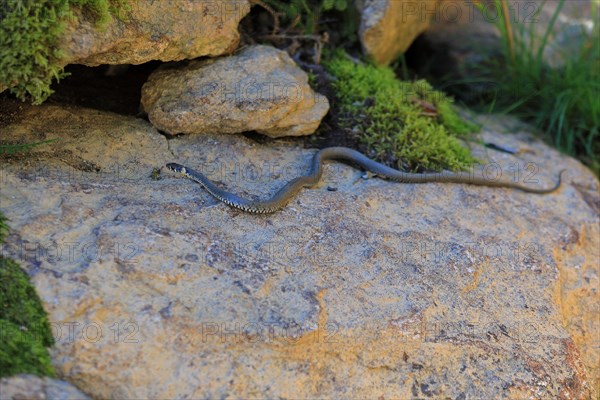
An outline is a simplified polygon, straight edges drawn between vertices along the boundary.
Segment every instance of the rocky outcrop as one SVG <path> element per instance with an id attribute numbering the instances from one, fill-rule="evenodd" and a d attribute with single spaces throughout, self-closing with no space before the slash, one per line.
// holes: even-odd
<path id="1" fill-rule="evenodd" d="M 154 127 L 171 134 L 186 133 L 236 133 L 254 130 L 272 137 L 308 135 L 314 133 L 322 119 L 329 110 L 329 104 L 326 97 L 313 91 L 309 85 L 307 74 L 296 65 L 286 52 L 267 46 L 251 46 L 232 56 L 192 62 L 186 65 L 160 69 L 151 75 L 142 90 L 142 104 Z"/>
<path id="2" fill-rule="evenodd" d="M 393 61 L 402 53 L 407 50 L 417 36 L 427 29 L 430 24 L 432 17 L 436 12 L 438 5 L 438 0 L 361 0 L 356 2 L 361 16 L 359 32 L 359 37 L 363 48 L 363 52 L 379 64 L 386 65 Z"/>
<path id="3" fill-rule="evenodd" d="M 85 17 L 80 10 L 75 10 L 75 18 L 71 20 L 61 39 L 60 48 L 64 54 L 63 64 L 81 64 L 92 66 L 103 64 L 139 64 L 154 60 L 175 61 L 206 56 L 216 56 L 233 52 L 239 43 L 238 23 L 251 10 L 248 0 L 199 1 L 193 0 L 163 1 L 143 0 L 128 2 L 131 11 L 125 12 L 125 19 L 112 18 L 107 26 L 100 26 L 92 19 Z"/>
<path id="4" fill-rule="evenodd" d="M 0 399 L 5 400 L 21 400 L 25 399 L 32 400 L 89 400 L 90 398 L 72 385 L 66 382 L 46 377 L 39 377 L 32 375 L 18 375 L 13 377 L 5 378 L 0 379 Z"/>
<path id="5" fill-rule="evenodd" d="M 238 194 L 265 197 L 308 168 L 313 152 L 280 140 L 266 145 L 232 135 L 209 134 L 181 136 L 168 141 L 145 121 L 85 109 L 25 106 L 17 119 L 0 128 L 3 139 L 32 141 L 57 137 L 58 141 L 35 148 L 29 155 L 4 157 L 1 177 L 0 210 L 9 218 L 12 230 L 2 253 L 17 260 L 28 271 L 48 312 L 56 338 L 52 362 L 61 377 L 84 389 L 94 398 L 511 398 L 594 398 L 592 382 L 597 382 L 597 357 L 598 305 L 599 182 L 585 167 L 534 139 L 526 126 L 496 117 L 481 117 L 483 140 L 522 150 L 519 157 L 474 147 L 475 155 L 487 161 L 482 168 L 490 180 L 500 175 L 530 185 L 549 186 L 561 168 L 567 169 L 563 188 L 550 195 L 535 195 L 514 190 L 447 184 L 399 184 L 378 179 L 362 179 L 361 171 L 336 163 L 327 164 L 322 182 L 315 188 L 302 190 L 284 211 L 269 215 L 249 215 L 218 202 L 194 182 L 171 173 L 152 171 L 173 160 L 197 169 Z"/>

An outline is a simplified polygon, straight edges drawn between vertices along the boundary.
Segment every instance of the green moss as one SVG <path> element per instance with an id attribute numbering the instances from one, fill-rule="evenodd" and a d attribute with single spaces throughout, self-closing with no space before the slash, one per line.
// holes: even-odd
<path id="1" fill-rule="evenodd" d="M 55 374 L 47 349 L 32 335 L 15 324 L 6 320 L 0 319 L 0 377 L 5 377 L 23 373 L 33 374 L 41 376 L 55 376 Z"/>
<path id="2" fill-rule="evenodd" d="M 130 6 L 126 0 L 67 0 L 72 7 L 78 7 L 89 11 L 92 13 L 97 26 L 104 27 L 112 20 L 113 16 L 124 21 L 126 18 L 126 13 L 130 11 Z"/>
<path id="3" fill-rule="evenodd" d="M 27 274 L 12 260 L 0 256 L 0 319 L 7 320 L 25 328 L 37 337 L 43 345 L 50 346 L 54 344 L 52 333 L 47 318 L 46 314 L 41 304 L 41 301 L 34 288 L 29 282 Z"/>
<path id="4" fill-rule="evenodd" d="M 97 23 L 101 26 L 109 21 L 112 14 L 122 17 L 122 12 L 128 9 L 126 0 L 4 0 L 0 6 L 0 63 L 0 84 L 9 88 L 12 93 L 22 100 L 30 98 L 34 104 L 39 104 L 46 100 L 52 92 L 50 86 L 53 81 L 57 81 L 66 76 L 60 62 L 62 55 L 56 46 L 65 27 L 65 21 L 72 16 L 72 7 L 81 7 L 91 12 Z"/>
<path id="5" fill-rule="evenodd" d="M 0 256 L 0 377 L 9 376 L 21 373 L 54 376 L 54 372 L 50 361 L 50 357 L 46 348 L 55 344 L 46 313 L 43 308 L 39 297 L 30 283 L 27 274 L 12 260 Z M 0 212 L 0 245 L 3 241 L 8 231 L 5 217 Z"/>
<path id="6" fill-rule="evenodd" d="M 18 97 L 24 100 L 29 93 L 35 104 L 42 103 L 51 93 L 50 84 L 53 79 L 58 80 L 65 76 L 61 67 L 56 63 L 60 58 L 60 53 L 54 46 L 64 28 L 63 24 L 59 22 L 68 15 L 68 4 L 66 0 L 7 0 L 0 11 L 3 22 L 0 26 L 0 84 L 7 86 Z"/>
<path id="7" fill-rule="evenodd" d="M 0 140 L 0 155 L 9 154 L 25 153 L 41 145 L 48 144 L 57 141 L 57 139 L 51 139 L 43 141 L 30 143 L 7 143 Z"/>
<path id="8" fill-rule="evenodd" d="M 0 245 L 5 242 L 4 241 L 5 237 L 7 236 L 9 228 L 7 222 L 7 220 L 1 212 L 0 214 Z"/>
<path id="9" fill-rule="evenodd" d="M 479 130 L 478 126 L 463 119 L 457 114 L 452 105 L 452 101 L 448 98 L 444 96 L 444 100 L 440 101 L 436 104 L 437 110 L 441 120 L 442 125 L 446 128 L 448 132 L 457 136 L 467 136 Z"/>
<path id="10" fill-rule="evenodd" d="M 357 63 L 339 51 L 324 61 L 324 67 L 336 78 L 332 84 L 336 93 L 341 125 L 360 133 L 360 139 L 378 159 L 396 160 L 399 168 L 406 166 L 413 170 L 421 168 L 435 170 L 446 169 L 457 170 L 464 169 L 476 162 L 469 150 L 462 146 L 456 136 L 463 136 L 476 130 L 475 126 L 462 120 L 452 108 L 451 99 L 440 92 L 433 90 L 426 81 L 406 82 L 398 80 L 390 68 Z"/>

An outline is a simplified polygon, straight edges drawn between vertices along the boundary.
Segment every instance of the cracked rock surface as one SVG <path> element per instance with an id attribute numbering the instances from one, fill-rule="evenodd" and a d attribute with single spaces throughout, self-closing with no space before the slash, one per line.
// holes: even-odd
<path id="1" fill-rule="evenodd" d="M 32 375 L 23 374 L 7 378 L 0 379 L 0 398 L 3 400 L 21 400 L 25 399 L 32 400 L 49 400 L 53 399 L 68 400 L 90 400 L 90 398 L 72 385 L 66 382 L 46 377 L 39 377 Z"/>
<path id="2" fill-rule="evenodd" d="M 316 398 L 530 398 L 593 398 L 598 382 L 598 311 L 599 203 L 598 180 L 580 164 L 532 138 L 528 127 L 506 118 L 481 116 L 483 140 L 522 150 L 518 157 L 475 147 L 491 179 L 498 174 L 532 185 L 550 186 L 561 168 L 567 168 L 564 186 L 557 192 L 543 197 L 514 190 L 451 184 L 404 184 L 362 178 L 362 172 L 342 164 L 328 163 L 319 186 L 301 191 L 285 210 L 271 215 L 249 215 L 218 202 L 194 182 L 163 170 L 160 176 L 154 169 L 172 161 L 195 168 L 239 195 L 265 197 L 308 168 L 313 151 L 279 139 L 263 145 L 242 137 L 209 133 L 166 139 L 144 120 L 80 108 L 48 106 L 25 107 L 0 133 L 7 140 L 59 139 L 24 156 L 2 156 L 0 206 L 12 229 L 2 253 L 17 260 L 30 274 L 56 332 L 56 346 L 50 351 L 58 374 L 94 398 Z"/>

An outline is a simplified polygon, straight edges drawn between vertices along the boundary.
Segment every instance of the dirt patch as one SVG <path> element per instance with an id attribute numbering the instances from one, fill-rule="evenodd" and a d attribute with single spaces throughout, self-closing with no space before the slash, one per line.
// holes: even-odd
<path id="1" fill-rule="evenodd" d="M 18 122 L 22 119 L 21 114 L 24 106 L 28 106 L 26 104 L 15 99 L 8 94 L 8 90 L 0 94 L 0 129 L 10 124 Z"/>

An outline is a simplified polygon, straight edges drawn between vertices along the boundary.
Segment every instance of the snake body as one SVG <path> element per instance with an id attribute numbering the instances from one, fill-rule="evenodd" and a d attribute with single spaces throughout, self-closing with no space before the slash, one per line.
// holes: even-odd
<path id="1" fill-rule="evenodd" d="M 370 159 L 361 153 L 352 149 L 343 147 L 330 147 L 318 151 L 313 158 L 311 172 L 307 175 L 298 177 L 291 180 L 287 183 L 270 199 L 263 201 L 255 201 L 246 199 L 221 189 L 201 173 L 176 163 L 170 163 L 166 165 L 168 170 L 179 173 L 203 186 L 210 194 L 222 202 L 232 207 L 251 213 L 272 213 L 282 209 L 303 187 L 312 187 L 318 183 L 322 175 L 324 161 L 335 160 L 357 165 L 381 178 L 403 183 L 418 183 L 439 182 L 473 184 L 483 186 L 512 188 L 531 193 L 542 194 L 551 193 L 560 187 L 564 170 L 559 173 L 558 181 L 553 187 L 545 189 L 534 188 L 511 182 L 487 179 L 480 177 L 470 177 L 463 174 L 450 172 L 438 173 L 427 173 L 419 174 L 403 172 L 386 166 Z"/>

